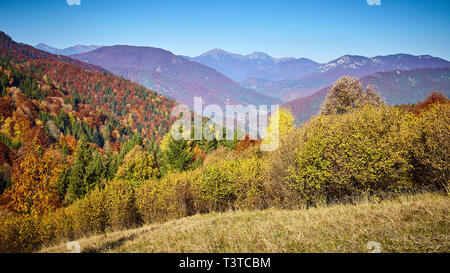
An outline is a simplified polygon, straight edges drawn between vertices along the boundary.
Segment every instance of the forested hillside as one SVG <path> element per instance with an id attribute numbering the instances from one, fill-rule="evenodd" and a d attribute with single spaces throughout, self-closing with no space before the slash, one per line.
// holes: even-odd
<path id="1" fill-rule="evenodd" d="M 137 144 L 147 145 L 149 149 L 166 134 L 173 119 L 169 114 L 175 102 L 142 86 L 111 74 L 98 67 L 65 57 L 53 55 L 13 41 L 3 32 L 0 36 L 0 151 L 0 213 L 12 214 L 50 211 L 81 198 L 97 185 L 104 184 L 115 176 L 125 155 Z M 155 164 L 156 159 L 152 158 L 148 164 Z"/>
<path id="2" fill-rule="evenodd" d="M 57 60 L 68 63 L 77 65 L 87 70 L 99 72 L 100 71 L 106 72 L 106 70 L 98 66 L 79 61 L 65 56 L 57 55 L 52 54 L 44 51 L 39 50 L 29 45 L 15 42 L 8 35 L 1 31 L 0 32 L 0 56 L 7 59 L 11 59 L 23 62 L 32 59 Z"/>
<path id="3" fill-rule="evenodd" d="M 9 211 L 0 217 L 0 251 L 17 252 L 35 251 L 43 246 L 69 240 L 163 222 L 192 215 L 237 210 L 286 209 L 305 209 L 340 203 L 353 203 L 359 200 L 368 200 L 373 203 L 394 196 L 422 191 L 434 192 L 438 195 L 448 192 L 449 170 L 449 144 L 448 139 L 450 102 L 443 94 L 434 93 L 418 105 L 388 106 L 376 91 L 365 87 L 356 78 L 342 77 L 329 91 L 317 117 L 296 129 L 293 116 L 288 109 L 282 107 L 279 113 L 279 148 L 271 153 L 260 151 L 261 141 L 244 140 L 233 142 L 175 140 L 167 133 L 159 144 L 135 136 L 124 146 L 118 155 L 105 157 L 83 141 L 75 145 L 71 136 L 62 137 L 58 144 L 42 149 L 43 145 L 29 145 L 6 141 L 3 149 L 19 149 L 4 161 L 12 167 L 10 184 L 1 197 Z M 430 225 L 442 223 L 439 217 L 427 215 Z M 435 211 L 440 216 L 447 201 L 443 201 Z M 382 212 L 385 217 L 392 217 L 391 206 Z M 60 164 L 73 160 L 70 169 Z M 424 232 L 412 232 L 413 236 L 422 236 Z M 389 245 L 394 251 L 401 246 Z M 269 122 L 277 122 L 274 115 Z M 303 244 L 300 249 L 311 249 Z M 416 221 L 413 225 L 424 226 Z M 444 222 L 442 229 L 449 228 Z"/>

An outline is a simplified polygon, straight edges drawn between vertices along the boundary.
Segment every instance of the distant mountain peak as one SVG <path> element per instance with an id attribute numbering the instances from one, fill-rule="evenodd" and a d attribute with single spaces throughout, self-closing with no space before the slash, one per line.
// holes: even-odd
<path id="1" fill-rule="evenodd" d="M 50 47 L 50 46 L 44 43 L 40 43 L 35 46 L 36 47 Z"/>
<path id="2" fill-rule="evenodd" d="M 98 66 L 92 65 L 72 59 L 68 57 L 64 56 L 58 56 L 54 54 L 49 53 L 48 51 L 36 49 L 35 47 L 26 44 L 13 41 L 11 37 L 5 33 L 0 31 L 0 57 L 4 57 L 6 56 L 14 58 L 16 60 L 24 61 L 37 60 L 47 60 L 63 62 L 76 65 L 87 70 L 97 72 L 107 72 L 106 70 Z M 45 43 L 41 45 L 46 46 Z"/>
<path id="3" fill-rule="evenodd" d="M 36 45 L 35 48 L 40 49 L 46 51 L 50 53 L 53 53 L 55 51 L 59 50 L 59 49 L 52 47 L 44 43 L 40 43 Z"/>
<path id="4" fill-rule="evenodd" d="M 35 46 L 36 49 L 39 49 L 53 54 L 69 56 L 75 54 L 79 54 L 87 52 L 100 48 L 102 46 L 90 45 L 89 46 L 85 45 L 77 44 L 77 45 L 63 49 L 56 48 L 48 45 L 44 43 L 40 43 Z"/>
<path id="5" fill-rule="evenodd" d="M 271 60 L 275 59 L 273 58 L 267 54 L 263 52 L 260 52 L 257 51 L 253 52 L 253 53 L 246 56 L 247 57 L 251 59 L 262 60 Z"/>
<path id="6" fill-rule="evenodd" d="M 173 98 L 179 102 L 192 106 L 194 97 L 199 96 L 203 97 L 206 103 L 212 103 L 222 105 L 226 103 L 241 104 L 271 104 L 279 102 L 279 100 L 271 97 L 260 94 L 254 90 L 246 89 L 214 69 L 200 63 L 193 61 L 192 62 L 183 57 L 175 55 L 169 51 L 160 48 L 117 45 L 105 47 L 87 53 L 72 55 L 70 57 L 104 67 L 112 72 L 131 80 L 139 83 L 166 96 Z M 212 59 L 211 55 L 218 54 L 223 54 L 224 50 L 212 50 L 207 57 L 208 61 Z"/>
<path id="7" fill-rule="evenodd" d="M 211 50 L 210 50 L 201 55 L 202 56 L 215 56 L 224 55 L 233 54 L 231 53 L 221 49 L 216 48 Z"/>
<path id="8" fill-rule="evenodd" d="M 274 58 L 266 53 L 257 51 L 247 55 L 244 55 L 228 52 L 224 50 L 215 48 L 197 57 L 187 58 L 189 60 L 203 64 L 212 68 L 229 77 L 235 81 L 243 81 L 249 78 L 253 78 L 275 80 L 296 79 L 307 75 L 316 70 L 319 64 L 309 59 L 303 58 L 296 59 L 292 57 L 278 58 Z"/>

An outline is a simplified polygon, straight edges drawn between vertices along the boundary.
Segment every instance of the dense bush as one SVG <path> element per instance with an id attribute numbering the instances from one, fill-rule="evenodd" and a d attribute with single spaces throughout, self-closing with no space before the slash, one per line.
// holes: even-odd
<path id="1" fill-rule="evenodd" d="M 200 186 L 202 198 L 207 201 L 208 209 L 212 211 L 223 211 L 228 209 L 241 208 L 249 208 L 253 209 L 266 207 L 264 198 L 265 192 L 263 181 L 263 161 L 256 156 L 247 158 L 230 161 L 224 161 L 213 164 L 202 169 Z"/>
<path id="2" fill-rule="evenodd" d="M 278 149 L 266 155 L 266 159 L 263 183 L 266 191 L 265 202 L 268 207 L 285 208 L 295 208 L 302 207 L 301 196 L 295 181 L 292 176 L 296 168 L 295 157 L 299 145 L 301 130 L 291 130 L 284 135 L 280 136 Z"/>
<path id="3" fill-rule="evenodd" d="M 414 132 L 417 137 L 413 145 L 412 153 L 414 159 L 412 160 L 414 181 L 421 187 L 430 187 L 440 189 L 449 189 L 450 173 L 450 103 L 438 103 L 423 112 L 417 118 L 414 128 Z"/>
<path id="4" fill-rule="evenodd" d="M 171 173 L 160 180 L 150 180 L 145 182 L 137 189 L 136 194 L 138 211 L 142 216 L 144 221 L 148 223 L 154 222 L 158 222 L 190 215 L 197 213 L 205 212 L 205 207 L 204 203 L 200 198 L 199 186 L 198 184 L 200 173 L 200 169 L 182 173 Z"/>
<path id="5" fill-rule="evenodd" d="M 239 181 L 239 175 L 238 170 L 240 166 L 240 161 L 229 161 L 227 162 L 222 162 L 208 167 L 203 170 L 201 180 L 201 187 L 203 195 L 210 205 L 211 210 L 222 210 L 231 209 L 233 204 L 237 198 L 239 188 L 236 182 Z"/>
<path id="6" fill-rule="evenodd" d="M 44 238 L 42 238 L 41 224 L 39 220 L 39 216 L 36 214 L 28 214 L 21 217 L 0 217 L 0 252 L 31 252 L 41 245 Z"/>
<path id="7" fill-rule="evenodd" d="M 304 129 L 301 136 L 298 151 L 295 157 L 296 169 L 293 176 L 304 199 L 309 202 L 337 200 L 349 196 L 365 194 L 375 194 L 403 190 L 411 187 L 411 165 L 409 161 L 409 154 L 413 137 L 409 127 L 414 117 L 396 108 L 365 106 L 364 108 L 340 115 L 323 115 L 312 120 Z"/>
<path id="8" fill-rule="evenodd" d="M 137 144 L 125 157 L 122 164 L 118 169 L 116 176 L 116 178 L 137 181 L 143 181 L 147 180 L 151 178 L 156 178 L 160 176 L 159 168 L 158 168 L 155 156 L 149 152 L 145 151 L 143 147 Z"/>

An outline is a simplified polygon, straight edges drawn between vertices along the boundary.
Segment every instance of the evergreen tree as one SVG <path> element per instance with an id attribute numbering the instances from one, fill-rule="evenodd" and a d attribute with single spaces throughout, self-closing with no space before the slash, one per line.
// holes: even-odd
<path id="1" fill-rule="evenodd" d="M 147 149 L 149 153 L 153 155 L 155 159 L 158 166 L 159 167 L 161 167 L 163 164 L 163 154 L 161 149 L 157 141 L 152 140 L 151 139 L 147 145 Z"/>
<path id="2" fill-rule="evenodd" d="M 107 174 L 107 170 L 103 167 L 102 157 L 100 153 L 101 152 L 96 151 L 92 156 L 92 159 L 88 164 L 85 170 L 84 178 L 86 187 L 88 192 L 94 188 L 97 185 L 105 178 Z"/>
<path id="3" fill-rule="evenodd" d="M 88 177 L 92 174 L 87 174 L 87 170 L 89 165 L 93 158 L 92 150 L 86 142 L 82 141 L 79 148 L 78 148 L 76 160 L 73 167 L 71 169 L 68 179 L 68 183 L 69 203 L 70 203 L 85 196 L 88 191 L 89 187 L 88 182 L 92 182 L 92 180 L 87 180 L 86 177 Z"/>
<path id="4" fill-rule="evenodd" d="M 71 172 L 71 168 L 67 168 L 66 167 L 59 178 L 56 186 L 60 197 L 60 200 L 64 200 L 65 197 L 68 189 L 69 181 L 69 177 Z"/>
<path id="5" fill-rule="evenodd" d="M 118 168 L 121 162 L 117 153 L 114 153 L 110 151 L 106 154 L 106 158 L 104 162 L 104 166 L 103 166 L 106 171 L 105 178 L 109 179 L 107 180 L 112 180 L 116 175 Z"/>
<path id="6" fill-rule="evenodd" d="M 163 173 L 167 171 L 184 171 L 190 169 L 194 154 L 187 140 L 182 139 L 180 140 L 174 140 L 169 133 L 164 138 L 168 138 L 166 148 L 163 153 L 164 168 Z"/>

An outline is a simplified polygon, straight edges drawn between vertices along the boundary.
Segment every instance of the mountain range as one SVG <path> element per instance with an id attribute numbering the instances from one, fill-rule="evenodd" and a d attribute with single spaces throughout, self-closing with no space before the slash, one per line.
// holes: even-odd
<path id="1" fill-rule="evenodd" d="M 398 70 L 387 72 L 380 72 L 364 77 L 360 80 L 364 86 L 372 85 L 379 93 L 382 97 L 389 105 L 412 104 L 422 101 L 433 91 L 438 91 L 450 98 L 450 68 L 435 68 L 432 69 Z M 308 96 L 291 101 L 285 104 L 293 113 L 297 118 L 299 123 L 308 120 L 313 115 L 318 114 L 321 106 L 331 86 L 329 86 Z"/>
<path id="2" fill-rule="evenodd" d="M 70 47 L 62 49 L 55 48 L 43 43 L 40 43 L 35 46 L 36 50 L 37 49 L 45 51 L 54 54 L 67 56 L 75 54 L 79 54 L 91 51 L 100 48 L 101 46 L 92 45 L 88 46 L 84 45 L 77 45 Z"/>
<path id="3" fill-rule="evenodd" d="M 80 54 L 71 55 L 70 57 L 99 67 L 130 80 L 135 81 L 159 93 L 191 106 L 194 96 L 202 96 L 205 103 L 226 104 L 273 104 L 282 102 L 291 108 L 301 122 L 308 119 L 311 114 L 316 114 L 330 87 L 338 78 L 347 75 L 359 78 L 365 84 L 373 84 L 389 104 L 415 103 L 423 99 L 432 91 L 440 91 L 449 96 L 449 74 L 450 62 L 443 59 L 427 55 L 416 56 L 405 54 L 397 54 L 384 56 L 368 57 L 353 55 L 346 55 L 324 64 L 318 63 L 306 58 L 274 58 L 262 52 L 257 52 L 247 55 L 234 54 L 220 49 L 213 49 L 197 57 L 178 56 L 166 50 L 150 47 L 140 47 L 119 45 L 99 48 Z"/>
<path id="4" fill-rule="evenodd" d="M 295 80 L 270 81 L 266 79 L 251 78 L 240 83 L 245 87 L 254 89 L 261 93 L 279 98 L 286 102 L 310 95 L 332 84 L 339 78 L 345 75 L 360 78 L 372 74 L 380 72 L 387 72 L 395 70 L 410 70 L 424 68 L 443 68 L 450 67 L 450 62 L 442 59 L 426 55 L 420 56 L 416 56 L 405 54 L 397 54 L 395 55 L 369 57 L 346 55 L 330 62 L 319 66 L 313 73 Z"/>
<path id="5" fill-rule="evenodd" d="M 297 79 L 313 72 L 321 65 L 307 58 L 298 58 L 298 59 L 290 57 L 286 58 L 274 58 L 262 52 L 257 52 L 247 55 L 234 54 L 220 49 L 214 49 L 196 57 L 192 58 L 186 57 L 190 60 L 206 65 L 215 69 L 225 75 L 236 81 L 242 81 L 251 78 L 266 79 L 272 81 L 276 81 L 288 79 Z"/>
<path id="6" fill-rule="evenodd" d="M 125 78 L 139 83 L 166 96 L 173 98 L 179 102 L 192 106 L 194 96 L 199 96 L 203 97 L 205 103 L 222 105 L 229 104 L 276 104 L 281 100 L 260 93 L 254 90 L 245 88 L 229 78 L 214 69 L 202 64 L 188 60 L 181 56 L 177 56 L 166 50 L 150 47 L 142 47 L 118 45 L 116 46 L 103 47 L 83 54 L 71 55 L 70 57 L 92 64 L 98 65 L 112 72 Z"/>

